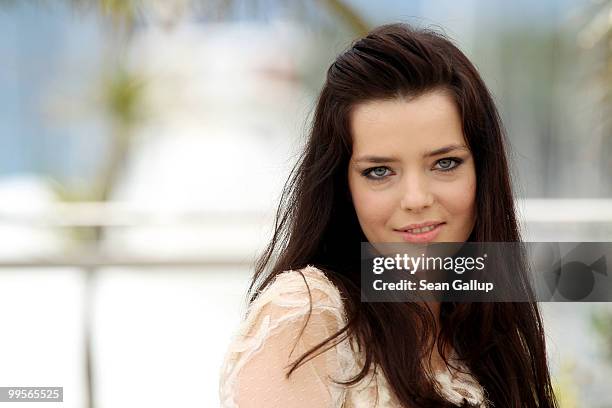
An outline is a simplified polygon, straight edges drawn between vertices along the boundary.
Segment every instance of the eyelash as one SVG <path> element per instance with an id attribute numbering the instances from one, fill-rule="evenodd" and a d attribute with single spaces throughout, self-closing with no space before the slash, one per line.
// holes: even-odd
<path id="1" fill-rule="evenodd" d="M 362 175 L 370 180 L 377 181 L 381 181 L 388 176 L 374 177 L 370 174 L 373 170 L 381 168 L 389 169 L 385 166 L 375 166 L 377 167 L 372 167 L 362 171 Z M 455 161 L 456 165 L 450 168 L 446 169 L 437 169 L 445 173 L 449 173 L 455 170 L 463 163 L 462 159 L 455 157 L 447 157 L 437 161 L 436 164 L 440 162 L 440 161 L 449 160 Z"/>

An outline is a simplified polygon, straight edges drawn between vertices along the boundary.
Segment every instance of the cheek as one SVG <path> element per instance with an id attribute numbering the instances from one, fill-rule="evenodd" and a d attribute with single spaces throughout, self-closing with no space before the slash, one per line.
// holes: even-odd
<path id="1" fill-rule="evenodd" d="M 471 176 L 464 179 L 446 186 L 443 190 L 439 191 L 438 196 L 447 212 L 451 215 L 458 221 L 462 221 L 465 223 L 470 223 L 473 221 L 474 215 L 476 196 L 476 180 L 475 176 Z"/>
<path id="2" fill-rule="evenodd" d="M 394 210 L 393 198 L 391 194 L 380 191 L 374 191 L 365 186 L 361 183 L 355 183 L 351 187 L 351 193 L 354 207 L 361 226 L 364 232 L 370 231 L 371 232 L 375 229 L 385 226 L 387 221 L 391 216 Z"/>

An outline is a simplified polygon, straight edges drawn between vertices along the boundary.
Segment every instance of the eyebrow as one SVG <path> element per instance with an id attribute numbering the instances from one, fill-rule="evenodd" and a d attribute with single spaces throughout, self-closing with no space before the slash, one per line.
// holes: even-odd
<path id="1" fill-rule="evenodd" d="M 396 157 L 391 156 L 389 157 L 370 155 L 366 155 L 358 158 L 353 161 L 358 162 L 384 163 L 392 162 L 396 162 L 401 161 Z M 426 152 L 423 156 L 425 158 L 448 153 L 452 151 L 459 150 L 463 150 L 470 151 L 465 145 L 461 145 L 453 144 L 432 151 Z"/>

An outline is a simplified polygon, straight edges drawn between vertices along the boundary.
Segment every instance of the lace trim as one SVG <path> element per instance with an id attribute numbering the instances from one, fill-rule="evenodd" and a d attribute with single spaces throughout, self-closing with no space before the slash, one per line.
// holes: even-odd
<path id="1" fill-rule="evenodd" d="M 441 386 L 441 390 L 445 397 L 454 404 L 461 404 L 465 398 L 469 403 L 483 407 L 487 407 L 486 400 L 482 387 L 471 377 L 463 373 L 455 372 L 450 372 L 446 370 L 436 372 L 436 380 Z"/>
<path id="2" fill-rule="evenodd" d="M 259 352 L 266 339 L 274 334 L 286 322 L 298 319 L 308 314 L 310 309 L 309 297 L 300 296 L 291 297 L 291 293 L 304 294 L 304 279 L 294 271 L 290 270 L 277 275 L 269 286 L 248 307 L 245 320 L 241 323 L 237 332 L 232 337 L 229 350 L 225 357 L 221 369 L 219 393 L 222 407 L 239 408 L 234 398 L 238 385 L 238 375 L 243 366 Z M 324 294 L 324 301 L 316 304 L 316 311 L 324 310 L 331 312 L 340 324 L 346 324 L 342 311 L 343 306 L 338 290 L 321 271 L 309 265 L 301 270 L 306 277 L 311 292 L 320 291 Z M 255 334 L 251 336 L 246 335 L 257 322 L 258 316 L 257 310 L 262 309 L 267 303 L 287 308 L 287 312 L 280 318 L 272 322 L 269 315 L 263 316 L 260 326 Z M 343 341 L 336 346 L 340 365 L 343 372 L 352 372 L 356 363 L 351 357 L 351 350 L 347 341 Z M 335 407 L 341 407 L 345 399 L 347 388 L 337 384 L 332 384 L 329 388 Z M 312 277 L 311 272 L 322 278 Z"/>
<path id="3" fill-rule="evenodd" d="M 240 370 L 261 348 L 266 338 L 270 337 L 286 322 L 297 319 L 309 313 L 309 297 L 299 296 L 293 298 L 287 295 L 304 293 L 304 280 L 298 272 L 291 270 L 277 275 L 271 283 L 248 308 L 245 320 L 241 323 L 237 332 L 232 338 L 230 348 L 221 367 L 220 384 L 221 407 L 238 408 L 234 398 Z M 334 407 L 342 407 L 347 396 L 350 400 L 358 402 L 357 406 L 366 405 L 383 407 L 397 405 L 396 399 L 390 391 L 386 378 L 371 368 L 367 376 L 357 384 L 347 387 L 330 381 L 329 388 Z M 449 369 L 434 372 L 435 377 L 440 386 L 440 390 L 449 401 L 456 404 L 461 404 L 464 398 L 473 404 L 483 407 L 488 406 L 482 387 L 472 377 Z M 341 296 L 338 289 L 322 271 L 311 265 L 300 270 L 306 277 L 311 293 L 318 291 L 324 294 L 325 301 L 316 304 L 316 309 L 330 311 L 338 322 L 340 328 L 347 323 Z M 341 372 L 350 374 L 348 378 L 352 378 L 362 365 L 363 356 L 355 354 L 356 346 L 353 339 L 346 339 L 335 346 Z M 257 310 L 270 303 L 279 306 L 288 308 L 287 313 L 273 322 L 269 315 L 264 316 L 260 327 L 252 337 L 246 335 L 256 322 L 258 315 Z M 462 370 L 467 371 L 459 362 L 455 362 Z M 331 380 L 341 380 L 339 377 Z"/>

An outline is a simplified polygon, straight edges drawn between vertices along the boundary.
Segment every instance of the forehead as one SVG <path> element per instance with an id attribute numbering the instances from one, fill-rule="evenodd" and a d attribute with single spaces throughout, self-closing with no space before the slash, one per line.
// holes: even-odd
<path id="1" fill-rule="evenodd" d="M 456 105 L 451 96 L 444 92 L 437 91 L 427 93 L 413 99 L 398 98 L 389 100 L 374 100 L 356 105 L 351 113 L 350 120 L 351 133 L 353 140 L 353 154 L 364 151 L 369 153 L 384 152 L 388 153 L 415 152 L 429 151 L 448 144 L 464 144 L 464 139 L 460 115 Z"/>

